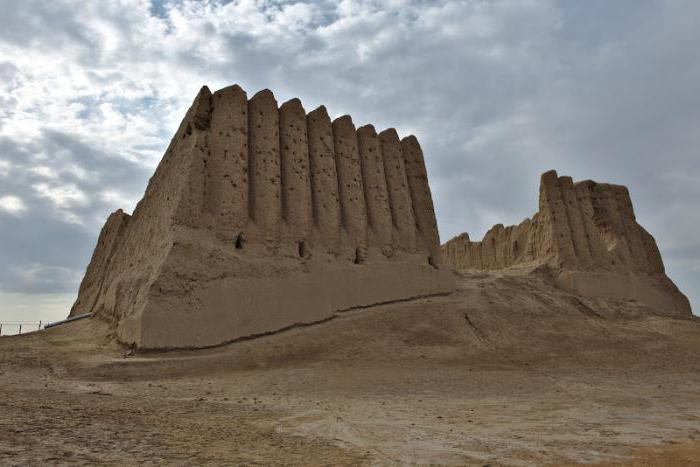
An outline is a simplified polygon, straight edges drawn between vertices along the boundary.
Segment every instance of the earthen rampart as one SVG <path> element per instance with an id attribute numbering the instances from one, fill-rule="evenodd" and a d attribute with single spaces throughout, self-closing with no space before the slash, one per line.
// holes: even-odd
<path id="1" fill-rule="evenodd" d="M 453 291 L 455 285 L 449 268 L 440 267 L 439 239 L 422 150 L 414 136 L 401 139 L 393 128 L 377 134 L 371 125 L 357 129 L 349 115 L 332 120 L 323 106 L 307 114 L 298 98 L 279 106 L 269 89 L 250 97 L 237 85 L 212 93 L 204 86 L 180 126 L 132 216 L 117 212 L 106 223 L 71 314 L 91 312 L 114 323 L 121 341 L 149 348 L 206 346 L 328 318 L 342 309 Z"/>

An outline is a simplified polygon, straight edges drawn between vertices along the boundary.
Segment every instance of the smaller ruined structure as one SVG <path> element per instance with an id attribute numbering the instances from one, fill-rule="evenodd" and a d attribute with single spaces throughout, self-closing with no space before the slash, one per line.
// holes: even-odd
<path id="1" fill-rule="evenodd" d="M 541 175 L 539 210 L 533 217 L 516 226 L 496 225 L 487 232 L 482 241 L 471 241 L 465 232 L 442 245 L 444 260 L 457 270 L 492 270 L 508 268 L 536 268 L 545 265 L 554 275 L 556 283 L 561 287 L 581 295 L 599 298 L 634 300 L 665 314 L 687 315 L 691 313 L 689 302 L 666 275 L 662 259 L 654 239 L 636 220 L 628 190 L 624 186 L 584 181 L 573 183 L 572 178 L 567 176 L 559 177 L 554 170 Z"/>

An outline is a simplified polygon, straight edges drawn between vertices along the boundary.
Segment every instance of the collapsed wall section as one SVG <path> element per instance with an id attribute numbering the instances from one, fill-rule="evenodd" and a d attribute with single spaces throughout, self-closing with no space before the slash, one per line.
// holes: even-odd
<path id="1" fill-rule="evenodd" d="M 205 166 L 208 154 L 206 133 L 209 129 L 212 115 L 211 94 L 208 88 L 202 87 L 170 143 L 163 158 L 149 182 L 144 195 L 137 205 L 131 217 L 122 226 L 112 245 L 109 260 L 104 267 L 93 267 L 92 261 L 88 266 L 88 270 L 100 271 L 97 276 L 87 273 L 82 282 L 78 297 L 71 311 L 71 316 L 90 312 L 118 326 L 128 317 L 139 317 L 148 303 L 151 287 L 156 279 L 172 245 L 174 237 L 173 224 L 194 226 L 204 222 L 211 222 L 211 213 L 205 210 L 205 199 L 204 192 L 207 187 Z M 98 244 L 93 259 L 104 257 Z M 100 283 L 98 288 L 86 286 L 91 282 Z M 90 296 L 91 291 L 96 291 L 94 296 Z"/>
<path id="2" fill-rule="evenodd" d="M 439 239 L 422 151 L 415 137 L 400 139 L 393 128 L 378 135 L 370 125 L 356 129 L 349 115 L 332 120 L 323 106 L 307 114 L 297 98 L 278 106 L 273 94 L 267 89 L 250 97 L 237 85 L 211 93 L 203 87 L 186 116 L 132 216 L 117 229 L 119 216 L 109 217 L 73 310 L 91 312 L 116 324 L 119 340 L 145 348 L 203 347 L 323 319 L 349 308 L 453 291 L 455 285 L 449 268 L 440 267 Z"/>
<path id="3" fill-rule="evenodd" d="M 106 273 L 110 266 L 111 259 L 123 238 L 130 216 L 120 209 L 110 214 L 99 235 L 97 244 L 79 289 L 78 298 L 71 309 L 69 317 L 80 315 L 85 310 L 92 310 L 101 291 Z"/>
<path id="4" fill-rule="evenodd" d="M 479 269 L 492 270 L 517 267 L 530 268 L 545 265 L 555 273 L 557 282 L 563 287 L 590 296 L 609 298 L 638 299 L 654 308 L 670 313 L 688 314 L 691 309 L 687 300 L 665 274 L 662 259 L 653 237 L 637 223 L 628 190 L 623 186 L 599 183 L 588 180 L 576 183 L 568 176 L 559 177 L 554 170 L 542 174 L 540 186 L 539 210 L 531 219 L 527 219 L 517 226 L 505 227 L 499 224 L 488 231 L 482 241 L 471 241 L 466 233 L 454 238 L 442 245 L 443 258 L 455 269 Z"/>

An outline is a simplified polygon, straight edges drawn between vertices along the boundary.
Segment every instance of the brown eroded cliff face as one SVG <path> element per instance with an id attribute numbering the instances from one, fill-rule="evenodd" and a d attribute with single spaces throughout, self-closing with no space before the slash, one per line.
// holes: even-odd
<path id="1" fill-rule="evenodd" d="M 515 267 L 530 268 L 546 265 L 554 274 L 557 284 L 579 294 L 596 297 L 639 301 L 661 313 L 674 314 L 690 314 L 690 306 L 687 299 L 665 274 L 663 263 L 654 238 L 636 220 L 628 190 L 625 186 L 597 183 L 589 180 L 575 183 L 567 176 L 559 177 L 554 170 L 541 175 L 539 210 L 533 217 L 515 226 L 496 225 L 487 232 L 482 241 L 471 241 L 465 232 L 442 245 L 443 258 L 454 268 L 460 270 L 478 269 L 491 270 Z"/>
<path id="2" fill-rule="evenodd" d="M 439 236 L 421 148 L 413 135 L 401 139 L 393 128 L 377 134 L 371 124 L 356 130 L 349 115 L 331 121 L 324 106 L 307 114 L 297 98 L 278 106 L 273 93 L 266 89 L 248 99 L 245 91 L 236 85 L 211 93 L 207 87 L 202 88 L 180 126 L 132 216 L 116 211 L 106 222 L 70 315 L 90 312 L 115 324 L 120 341 L 146 348 L 203 347 L 330 318 L 338 312 L 356 307 L 454 291 L 455 285 L 450 268 L 440 266 Z"/>

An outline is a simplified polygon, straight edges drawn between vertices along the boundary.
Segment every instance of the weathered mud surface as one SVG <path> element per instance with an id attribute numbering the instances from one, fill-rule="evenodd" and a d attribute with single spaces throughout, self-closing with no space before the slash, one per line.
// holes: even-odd
<path id="1" fill-rule="evenodd" d="M 664 316 L 635 302 L 581 298 L 554 287 L 550 278 L 539 274 L 521 275 L 505 272 L 460 274 L 458 293 L 345 312 L 330 321 L 208 350 L 131 354 L 116 342 L 113 330 L 96 320 L 81 321 L 44 332 L 0 339 L 0 457 L 5 464 L 234 464 L 396 464 L 525 465 L 594 463 L 600 465 L 692 465 L 700 453 L 700 326 L 697 318 Z"/>
<path id="2" fill-rule="evenodd" d="M 661 256 L 654 239 L 636 220 L 630 196 L 627 187 L 588 180 L 574 183 L 571 177 L 558 175 L 554 170 L 542 174 L 540 186 L 539 210 L 532 218 L 526 219 L 518 225 L 505 227 L 499 224 L 490 229 L 481 241 L 471 241 L 468 234 L 464 233 L 446 242 L 441 248 L 446 263 L 457 270 L 495 270 L 546 267 L 555 275 L 558 286 L 582 296 L 623 300 L 635 300 L 664 314 L 683 316 L 692 315 L 688 300 L 666 274 Z"/>
<path id="3" fill-rule="evenodd" d="M 450 269 L 441 265 L 437 225 L 421 147 L 413 135 L 401 139 L 393 128 L 377 134 L 370 125 L 357 130 L 347 114 L 332 121 L 323 105 L 307 114 L 298 98 L 279 105 L 271 91 L 263 90 L 250 97 L 236 84 L 212 93 L 204 86 L 191 105 L 132 216 L 116 210 L 104 226 L 70 315 L 93 313 L 113 326 L 120 342 L 148 349 L 205 347 L 331 318 L 340 310 L 454 291 L 455 283 Z"/>

